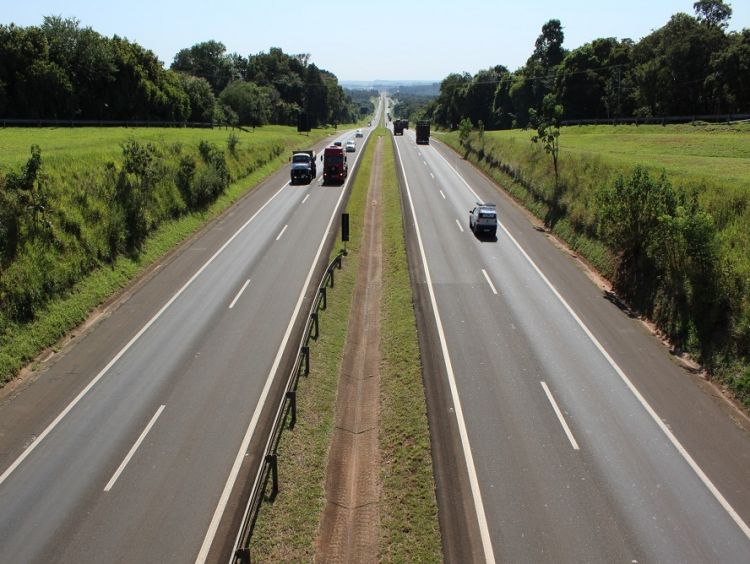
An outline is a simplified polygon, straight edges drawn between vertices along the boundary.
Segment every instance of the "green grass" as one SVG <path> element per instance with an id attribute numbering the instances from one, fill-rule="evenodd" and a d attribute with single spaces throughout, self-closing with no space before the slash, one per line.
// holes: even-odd
<path id="1" fill-rule="evenodd" d="M 631 167 L 635 162 L 655 170 L 664 169 L 668 175 L 678 181 L 705 181 L 727 187 L 747 187 L 750 183 L 750 125 L 672 125 L 664 127 L 655 125 L 626 126 L 574 126 L 563 128 L 561 135 L 561 156 L 597 158 L 614 167 Z M 530 132 L 521 130 L 485 132 L 486 137 L 491 140 L 513 141 L 521 146 L 528 144 Z"/>
<path id="2" fill-rule="evenodd" d="M 48 301 L 45 307 L 37 311 L 33 320 L 23 324 L 7 321 L 0 337 L 0 384 L 8 381 L 28 362 L 84 320 L 92 310 L 130 282 L 151 264 L 228 207 L 250 189 L 279 168 L 288 160 L 288 150 L 306 147 L 327 135 L 331 131 L 315 130 L 309 137 L 297 134 L 292 128 L 270 127 L 267 132 L 260 128 L 253 133 L 240 133 L 240 145 L 236 156 L 227 155 L 227 160 L 235 180 L 210 208 L 164 222 L 152 232 L 136 256 L 122 256 L 83 275 L 64 292 Z M 27 159 L 28 149 L 22 147 L 31 140 L 52 142 L 43 151 L 44 171 L 55 190 L 55 201 L 66 207 L 83 190 L 81 186 L 95 187 L 103 175 L 104 163 L 111 157 L 122 160 L 120 142 L 133 134 L 139 139 L 161 139 L 160 143 L 173 146 L 178 143 L 196 143 L 205 137 L 223 146 L 229 133 L 223 130 L 141 129 L 125 130 L 96 130 L 90 128 L 57 130 L 19 129 L 5 130 L 2 137 L 3 155 L 15 154 L 21 163 Z M 54 149 L 55 143 L 60 144 L 59 153 Z M 272 156 L 274 151 L 281 151 L 276 158 Z M 63 142 L 69 135 L 70 144 Z"/>
<path id="3" fill-rule="evenodd" d="M 388 146 L 383 154 L 383 301 L 381 317 L 381 396 L 380 429 L 382 495 L 381 504 L 381 547 L 379 560 L 390 562 L 437 562 L 443 559 L 431 455 L 431 447 L 416 326 L 403 230 L 400 195 L 395 166 L 394 149 Z"/>
<path id="4" fill-rule="evenodd" d="M 381 313 L 381 394 L 380 431 L 382 495 L 380 502 L 381 522 L 380 562 L 436 562 L 442 559 L 425 399 L 401 217 L 399 194 L 392 149 L 384 146 L 384 193 L 383 256 L 384 296 Z M 336 288 L 329 292 L 329 308 L 321 313 L 321 338 L 311 346 L 311 375 L 300 380 L 297 397 L 299 414 L 295 430 L 283 433 L 279 451 L 280 493 L 273 503 L 262 504 L 251 545 L 252 556 L 263 561 L 313 561 L 315 554 L 315 541 L 325 501 L 325 470 L 332 437 L 338 379 L 358 265 L 368 187 L 376 138 L 388 134 L 383 127 L 374 132 L 363 157 L 347 208 L 350 218 L 350 240 L 343 270 L 336 273 Z"/>

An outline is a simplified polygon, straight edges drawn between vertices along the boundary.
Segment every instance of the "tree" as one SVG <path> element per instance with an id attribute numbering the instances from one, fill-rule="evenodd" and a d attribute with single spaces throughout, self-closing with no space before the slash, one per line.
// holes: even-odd
<path id="1" fill-rule="evenodd" d="M 563 215 L 561 203 L 561 188 L 559 180 L 559 153 L 560 123 L 563 113 L 563 106 L 559 104 L 553 94 L 548 94 L 543 101 L 543 110 L 539 113 L 532 109 L 530 113 L 531 122 L 536 130 L 536 134 L 530 139 L 534 143 L 541 143 L 546 153 L 552 156 L 555 180 L 553 194 L 549 203 L 549 211 L 545 220 L 545 225 L 552 226 Z"/>
<path id="2" fill-rule="evenodd" d="M 549 69 L 561 63 L 564 57 L 565 52 L 562 46 L 564 39 L 563 28 L 560 21 L 556 19 L 551 19 L 543 25 L 541 32 L 535 42 L 535 48 L 529 62 L 539 62 L 545 69 Z"/>
<path id="3" fill-rule="evenodd" d="M 490 69 L 478 71 L 466 87 L 464 93 L 467 115 L 474 123 L 483 122 L 488 129 L 494 129 L 497 121 L 493 106 L 497 87 L 502 77 L 509 74 L 507 68 L 499 65 Z"/>
<path id="4" fill-rule="evenodd" d="M 452 73 L 443 80 L 440 85 L 440 93 L 437 98 L 434 116 L 436 121 L 452 129 L 456 129 L 462 118 L 466 117 L 466 111 L 465 94 L 467 85 L 471 82 L 471 76 L 467 73 Z"/>
<path id="5" fill-rule="evenodd" d="M 180 50 L 175 56 L 171 66 L 172 70 L 184 72 L 207 80 L 212 87 L 215 93 L 222 92 L 231 81 L 240 78 L 233 73 L 232 58 L 226 54 L 226 48 L 223 43 L 213 40 L 198 43 L 189 48 Z"/>
<path id="6" fill-rule="evenodd" d="M 237 113 L 239 123 L 243 125 L 258 126 L 268 123 L 271 115 L 271 103 L 270 90 L 266 87 L 261 87 L 251 82 L 236 80 L 227 86 L 220 94 L 219 100 Z"/>
<path id="7" fill-rule="evenodd" d="M 667 24 L 645 37 L 633 48 L 634 78 L 637 88 L 636 97 L 638 106 L 648 108 L 653 115 L 686 115 L 715 112 L 720 107 L 720 100 L 715 99 L 713 90 L 707 86 L 706 80 L 711 70 L 711 59 L 713 54 L 724 49 L 727 44 L 727 38 L 719 27 L 702 25 L 696 18 L 681 13 L 673 16 Z"/>
<path id="8" fill-rule="evenodd" d="M 745 29 L 740 33 L 729 33 L 727 47 L 723 50 L 713 54 L 710 62 L 711 72 L 706 80 L 707 87 L 711 88 L 715 98 L 720 101 L 721 111 L 732 113 L 747 112 L 750 108 L 750 29 Z"/>
<path id="9" fill-rule="evenodd" d="M 216 104 L 216 98 L 209 83 L 206 79 L 193 76 L 183 73 L 178 73 L 178 77 L 182 88 L 185 92 L 188 98 L 190 106 L 190 113 L 188 120 L 194 122 L 210 122 L 213 120 L 214 108 Z"/>
<path id="10" fill-rule="evenodd" d="M 327 123 L 329 116 L 327 96 L 327 90 L 323 80 L 321 72 L 316 65 L 312 64 L 307 67 L 305 75 L 305 93 L 303 107 L 307 113 L 310 126 L 315 126 Z"/>
<path id="11" fill-rule="evenodd" d="M 730 4 L 726 4 L 721 0 L 698 0 L 693 5 L 698 20 L 707 25 L 715 27 L 724 30 L 727 26 L 732 14 L 732 9 Z"/>

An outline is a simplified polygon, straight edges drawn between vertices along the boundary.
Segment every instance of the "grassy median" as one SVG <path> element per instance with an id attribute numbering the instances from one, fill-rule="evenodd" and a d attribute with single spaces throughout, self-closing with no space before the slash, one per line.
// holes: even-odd
<path id="1" fill-rule="evenodd" d="M 399 562 L 436 562 L 442 560 L 442 549 L 437 512 L 429 430 L 417 332 L 407 260 L 401 209 L 400 193 L 395 167 L 394 148 L 383 152 L 383 303 L 381 313 L 381 397 L 380 430 L 382 498 L 381 503 L 381 542 L 380 561 Z"/>

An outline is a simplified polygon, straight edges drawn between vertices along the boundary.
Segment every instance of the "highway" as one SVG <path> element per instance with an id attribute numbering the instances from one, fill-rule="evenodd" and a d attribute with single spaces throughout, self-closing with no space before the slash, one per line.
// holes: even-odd
<path id="1" fill-rule="evenodd" d="M 296 346 L 306 308 L 319 280 L 313 278 L 328 257 L 327 241 L 336 230 L 345 187 L 321 185 L 322 165 L 318 160 L 319 178 L 308 186 L 288 185 L 289 169 L 284 167 L 151 271 L 41 374 L 1 397 L 0 408 L 0 562 L 190 562 L 223 559 L 234 538 L 242 503 L 236 496 L 257 466 L 264 425 L 278 398 L 280 380 L 286 378 L 285 345 Z M 349 153 L 350 174 L 366 138 L 359 138 L 357 153 Z M 339 134 L 340 140 L 355 136 L 351 131 Z"/>
<path id="2" fill-rule="evenodd" d="M 447 561 L 552 562 L 747 562 L 750 558 L 750 440 L 746 421 L 696 377 L 671 360 L 666 349 L 639 320 L 629 317 L 605 297 L 574 259 L 551 242 L 510 199 L 457 155 L 437 142 L 417 146 L 412 129 L 395 138 L 403 173 L 408 246 L 417 303 L 442 526 Z M 497 240 L 478 239 L 468 228 L 468 212 L 478 200 L 497 203 L 499 220 Z"/>

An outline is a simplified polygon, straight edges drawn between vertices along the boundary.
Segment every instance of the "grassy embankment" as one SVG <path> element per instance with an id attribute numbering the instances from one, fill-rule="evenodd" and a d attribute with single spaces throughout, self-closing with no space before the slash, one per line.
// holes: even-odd
<path id="1" fill-rule="evenodd" d="M 9 171 L 20 171 L 28 160 L 32 143 L 40 147 L 48 226 L 33 244 L 19 248 L 17 260 L 9 262 L 0 277 L 0 385 L 14 377 L 18 370 L 86 318 L 90 311 L 128 283 L 176 245 L 226 208 L 287 161 L 289 150 L 306 147 L 335 131 L 315 129 L 310 136 L 302 136 L 290 127 L 270 126 L 251 132 L 235 131 L 238 143 L 234 152 L 227 150 L 229 130 L 91 128 L 69 129 L 5 129 L 0 139 L 0 184 Z M 117 188 L 115 173 L 123 167 L 123 144 L 130 140 L 153 144 L 155 159 L 151 165 L 160 179 L 150 187 L 150 203 L 145 214 L 149 233 L 137 248 L 125 253 L 114 251 L 113 239 L 123 235 L 113 232 L 112 197 Z M 229 183 L 228 187 L 210 203 L 189 208 L 174 179 L 184 156 L 196 161 L 196 178 L 207 168 L 201 163 L 198 146 L 201 141 L 208 142 L 224 155 Z M 10 311 L 11 295 L 26 291 L 30 297 L 17 300 L 34 313 L 23 316 Z"/>
<path id="2" fill-rule="evenodd" d="M 552 224 L 553 231 L 616 283 L 618 290 L 626 294 L 634 281 L 617 277 L 622 270 L 621 254 L 606 243 L 601 227 L 606 218 L 602 216 L 602 193 L 613 186 L 620 176 L 627 183 L 637 165 L 645 168 L 655 180 L 663 173 L 678 193 L 688 194 L 686 206 L 694 199 L 699 210 L 710 213 L 709 255 L 712 272 L 699 273 L 702 280 L 711 280 L 710 289 L 695 282 L 696 258 L 690 256 L 690 237 L 697 236 L 695 230 L 682 228 L 681 239 L 661 254 L 645 249 L 659 274 L 639 273 L 661 279 L 649 281 L 652 293 L 639 304 L 639 309 L 656 320 L 663 331 L 681 347 L 690 351 L 746 403 L 750 405 L 750 138 L 750 125 L 607 126 L 566 127 L 561 130 L 559 190 L 555 197 L 552 160 L 539 145 L 530 143 L 531 131 L 502 131 L 470 134 L 467 146 L 462 146 L 457 132 L 441 135 L 442 139 L 480 167 L 540 218 L 548 217 L 554 199 L 562 213 Z M 696 300 L 702 291 L 703 300 L 719 311 L 711 314 L 717 318 L 708 330 L 701 327 L 700 313 L 685 311 L 685 304 Z M 686 296 L 677 299 L 661 286 L 667 284 Z M 655 234 L 667 224 L 657 217 L 653 224 Z M 673 264 L 660 263 L 665 254 Z M 693 269 L 692 273 L 680 272 L 680 268 Z"/>
<path id="3" fill-rule="evenodd" d="M 317 530 L 325 503 L 325 473 L 334 423 L 337 385 L 357 271 L 372 160 L 377 137 L 386 135 L 383 156 L 383 303 L 381 307 L 381 387 L 380 436 L 382 493 L 380 504 L 381 524 L 380 560 L 395 562 L 433 562 L 441 560 L 441 548 L 424 393 L 401 217 L 400 200 L 393 155 L 385 127 L 374 131 L 362 161 L 347 207 L 351 220 L 350 241 L 342 272 L 336 272 L 336 286 L 329 294 L 328 308 L 320 313 L 321 337 L 311 348 L 311 375 L 300 381 L 297 398 L 299 414 L 296 427 L 282 436 L 279 460 L 281 491 L 272 505 L 262 505 L 251 547 L 253 555 L 267 561 L 310 561 L 314 559 Z"/>

